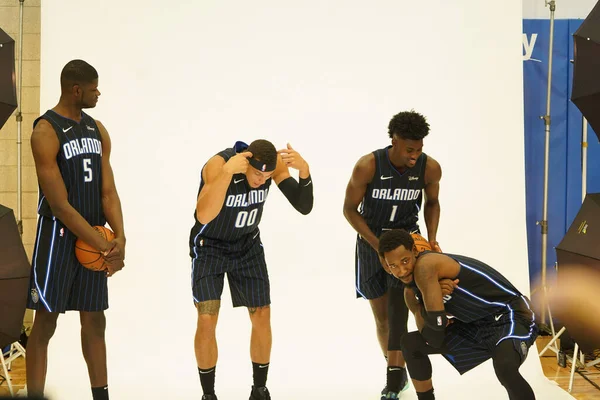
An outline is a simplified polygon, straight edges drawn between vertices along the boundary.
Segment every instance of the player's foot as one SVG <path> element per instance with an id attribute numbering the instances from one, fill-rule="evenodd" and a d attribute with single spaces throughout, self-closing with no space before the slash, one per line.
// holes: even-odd
<path id="1" fill-rule="evenodd" d="M 381 395 L 380 400 L 384 400 L 387 399 L 388 390 L 387 386 L 381 391 Z"/>
<path id="2" fill-rule="evenodd" d="M 259 387 L 259 388 L 252 386 L 252 390 L 251 392 L 250 399 L 248 400 L 271 400 L 271 397 L 269 392 L 267 388 L 265 387 Z"/>
<path id="3" fill-rule="evenodd" d="M 214 394 L 205 394 L 202 396 L 202 400 L 218 400 L 216 395 Z"/>
<path id="4" fill-rule="evenodd" d="M 407 368 L 404 368 L 402 374 L 402 378 L 400 386 L 400 392 L 402 392 L 406 391 L 409 387 L 409 382 L 408 375 L 406 369 Z"/>
<path id="5" fill-rule="evenodd" d="M 388 392 L 385 398 L 386 399 L 397 399 L 399 398 L 399 394 L 394 392 Z"/>

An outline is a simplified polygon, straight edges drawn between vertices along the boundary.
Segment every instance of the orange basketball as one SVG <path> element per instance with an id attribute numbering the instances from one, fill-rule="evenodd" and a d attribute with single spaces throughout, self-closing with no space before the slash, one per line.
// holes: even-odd
<path id="1" fill-rule="evenodd" d="M 80 264 L 86 268 L 96 271 L 101 271 L 106 269 L 105 263 L 101 252 L 86 243 L 82 240 L 78 238 L 75 245 L 75 255 Z M 92 226 L 96 231 L 108 241 L 112 241 L 114 238 L 114 233 L 109 229 L 103 226 Z"/>
<path id="2" fill-rule="evenodd" d="M 417 253 L 421 253 L 425 251 L 431 251 L 432 249 L 430 244 L 424 237 L 417 233 L 412 233 L 411 236 L 413 237 L 414 241 L 414 248 L 419 252 Z"/>

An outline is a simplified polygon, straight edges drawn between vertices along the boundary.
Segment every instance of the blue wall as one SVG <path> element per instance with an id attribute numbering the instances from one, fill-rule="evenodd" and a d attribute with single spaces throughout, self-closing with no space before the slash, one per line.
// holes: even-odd
<path id="1" fill-rule="evenodd" d="M 555 247 L 561 240 L 578 211 L 581 204 L 581 147 L 582 115 L 570 99 L 573 67 L 570 61 L 573 57 L 573 43 L 572 36 L 583 20 L 555 20 L 553 58 L 551 110 L 548 203 L 548 224 L 549 228 L 547 257 L 548 273 L 550 278 L 554 275 L 553 270 L 556 259 Z M 550 20 L 526 19 L 523 21 L 524 87 L 525 143 L 526 201 L 526 217 L 530 271 L 531 281 L 535 280 L 541 273 L 541 228 L 535 222 L 542 219 L 543 196 L 545 124 L 541 118 L 546 112 L 548 59 Z M 600 144 L 593 130 L 588 128 L 588 162 L 587 193 L 600 192 Z M 510 154 L 510 144 L 507 144 L 507 153 Z M 527 50 L 534 44 L 529 56 Z"/>

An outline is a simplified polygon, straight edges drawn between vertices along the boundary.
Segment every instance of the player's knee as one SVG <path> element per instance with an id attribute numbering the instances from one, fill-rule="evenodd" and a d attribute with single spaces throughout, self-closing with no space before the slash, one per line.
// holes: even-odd
<path id="1" fill-rule="evenodd" d="M 422 348 L 427 345 L 423 337 L 420 332 L 416 331 L 414 332 L 406 333 L 402 338 L 400 342 L 401 346 L 401 350 L 403 353 L 404 357 L 407 362 L 411 359 L 415 359 L 420 357 Z"/>
<path id="2" fill-rule="evenodd" d="M 106 328 L 106 320 L 105 316 L 103 312 L 80 312 L 80 320 L 83 333 L 90 334 L 96 336 L 103 336 L 105 332 Z"/>
<path id="3" fill-rule="evenodd" d="M 50 341 L 56 330 L 57 324 L 58 313 L 39 313 L 36 317 L 34 323 L 34 329 L 39 340 L 46 343 Z"/>
<path id="4" fill-rule="evenodd" d="M 268 304 L 267 306 L 257 307 L 248 307 L 248 311 L 253 325 L 255 327 L 268 327 L 270 324 L 270 307 Z"/>

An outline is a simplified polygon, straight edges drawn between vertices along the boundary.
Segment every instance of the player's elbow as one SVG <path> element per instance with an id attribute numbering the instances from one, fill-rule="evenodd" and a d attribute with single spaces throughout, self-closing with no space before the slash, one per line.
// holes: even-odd
<path id="1" fill-rule="evenodd" d="M 48 201 L 53 216 L 60 221 L 64 223 L 68 216 L 70 205 L 67 200 L 62 201 L 54 202 Z"/>
<path id="2" fill-rule="evenodd" d="M 196 212 L 196 219 L 203 225 L 205 225 L 209 223 L 214 217 L 210 217 L 206 211 L 201 209 L 197 209 Z"/>
<path id="3" fill-rule="evenodd" d="M 343 206 L 343 214 L 346 219 L 349 220 L 351 219 L 352 215 L 357 213 L 357 207 L 346 202 L 345 202 Z"/>

